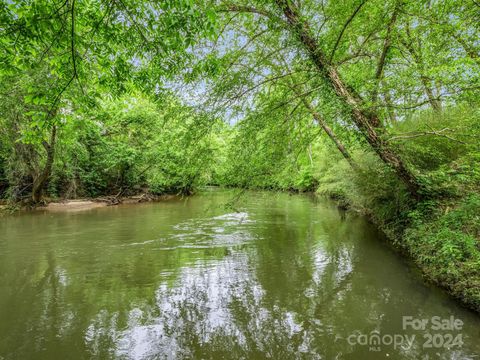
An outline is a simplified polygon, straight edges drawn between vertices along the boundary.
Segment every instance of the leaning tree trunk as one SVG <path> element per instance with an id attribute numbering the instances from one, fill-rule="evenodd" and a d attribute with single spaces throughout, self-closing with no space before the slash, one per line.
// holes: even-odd
<path id="1" fill-rule="evenodd" d="M 362 102 L 359 96 L 343 82 L 336 68 L 332 66 L 317 42 L 312 35 L 309 25 L 305 20 L 301 19 L 295 7 L 291 4 L 289 0 L 276 0 L 277 5 L 280 7 L 287 20 L 291 30 L 303 45 L 310 57 L 312 61 L 324 78 L 331 86 L 339 98 L 346 104 L 350 111 L 352 120 L 361 132 L 369 144 L 382 160 L 385 163 L 393 169 L 399 178 L 405 185 L 413 197 L 420 198 L 420 186 L 414 174 L 408 169 L 403 161 L 390 146 L 378 133 L 377 129 L 382 127 L 376 112 L 366 112 L 362 107 Z"/>
<path id="2" fill-rule="evenodd" d="M 56 137 L 56 126 L 53 124 L 50 136 L 50 143 L 43 141 L 42 144 L 46 150 L 47 156 L 45 165 L 43 169 L 34 180 L 33 184 L 32 195 L 32 201 L 35 203 L 39 203 L 42 199 L 44 188 L 50 175 L 53 166 L 55 149 Z"/>
<path id="3" fill-rule="evenodd" d="M 333 131 L 328 125 L 322 116 L 316 111 L 314 107 L 309 101 L 306 97 L 306 95 L 302 95 L 303 89 L 299 90 L 294 84 L 289 81 L 289 86 L 301 100 L 306 108 L 310 113 L 315 121 L 322 129 L 332 141 L 336 147 L 342 155 L 347 161 L 354 170 L 358 169 L 358 167 L 347 150 L 343 144 L 338 138 Z"/>
<path id="4" fill-rule="evenodd" d="M 305 106 L 309 109 L 310 113 L 311 111 L 312 116 L 319 125 L 325 132 L 330 139 L 332 140 L 336 147 L 346 160 L 349 164 L 354 170 L 358 169 L 357 165 L 353 160 L 350 154 L 346 149 L 342 142 L 337 138 L 332 129 L 328 126 L 324 120 L 320 115 L 320 114 L 313 109 L 309 103 L 307 106 L 305 98 L 304 100 L 303 98 Z"/>
<path id="5" fill-rule="evenodd" d="M 301 97 L 302 101 L 304 105 L 311 114 L 314 119 L 332 141 L 336 147 L 343 156 L 354 170 L 358 169 L 357 165 L 353 160 L 350 154 L 346 149 L 342 142 L 338 138 L 333 131 L 327 124 L 321 115 L 316 111 L 308 100 L 304 97 Z"/>

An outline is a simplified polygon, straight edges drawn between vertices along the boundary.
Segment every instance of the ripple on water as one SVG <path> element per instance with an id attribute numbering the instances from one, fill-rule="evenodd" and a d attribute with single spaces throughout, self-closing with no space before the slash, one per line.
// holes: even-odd
<path id="1" fill-rule="evenodd" d="M 170 246 L 157 249 L 164 250 L 168 250 L 180 248 L 190 248 L 194 249 L 199 248 L 230 247 L 245 244 L 253 239 L 253 235 L 249 232 L 248 227 L 255 222 L 250 219 L 248 213 L 243 212 L 237 213 L 229 213 L 209 218 L 191 219 L 173 226 L 173 233 L 169 235 L 169 239 L 179 242 L 177 246 Z"/>

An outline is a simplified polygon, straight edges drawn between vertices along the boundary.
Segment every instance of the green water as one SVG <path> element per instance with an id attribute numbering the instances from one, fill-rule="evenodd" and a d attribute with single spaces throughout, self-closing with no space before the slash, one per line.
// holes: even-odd
<path id="1" fill-rule="evenodd" d="M 381 235 L 364 218 L 340 212 L 329 202 L 305 196 L 248 191 L 238 201 L 232 202 L 235 191 L 207 191 L 197 196 L 158 203 L 101 208 L 79 212 L 57 213 L 40 212 L 0 218 L 0 359 L 305 359 L 472 359 L 480 354 L 480 317 L 463 309 L 437 289 L 424 285 L 416 272 L 386 245 Z M 463 323 L 460 330 L 431 330 L 433 316 L 443 319 L 455 318 Z M 402 329 L 402 316 L 431 320 L 424 330 Z M 363 345 L 362 334 L 370 335 L 373 330 L 383 337 L 381 346 Z M 410 346 L 389 344 L 389 336 L 416 336 Z M 437 335 L 431 348 L 424 348 L 427 337 Z M 458 340 L 453 345 L 449 335 Z"/>

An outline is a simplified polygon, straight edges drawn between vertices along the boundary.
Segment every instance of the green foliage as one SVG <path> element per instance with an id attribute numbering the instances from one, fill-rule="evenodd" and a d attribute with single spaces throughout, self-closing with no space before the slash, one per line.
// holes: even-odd
<path id="1" fill-rule="evenodd" d="M 105 192 L 137 192 L 143 188 L 155 193 L 190 193 L 196 185 L 203 183 L 205 175 L 208 171 L 208 164 L 213 154 L 208 139 L 210 133 L 201 131 L 203 121 L 209 121 L 203 115 L 195 113 L 171 98 L 164 98 L 153 103 L 140 97 L 129 97 L 106 103 L 102 112 L 93 116 L 90 120 L 93 127 L 85 141 L 87 145 L 84 149 L 84 155 L 82 159 L 75 158 L 79 153 L 71 154 L 79 164 L 79 180 L 84 180 L 89 194 L 94 196 Z M 197 133 L 188 130 L 196 127 Z"/>
<path id="2" fill-rule="evenodd" d="M 119 194 L 125 195 L 148 191 L 155 193 L 191 193 L 195 187 L 207 180 L 214 153 L 211 131 L 215 129 L 210 118 L 179 103 L 175 98 L 168 96 L 158 98 L 153 102 L 140 95 L 133 94 L 114 100 L 105 100 L 97 108 L 83 112 L 63 111 L 56 149 L 56 157 L 48 184 L 47 194 L 52 197 L 62 196 L 66 197 L 114 195 Z M 32 158 L 19 158 L 18 146 L 27 146 L 41 160 L 41 145 L 29 144 L 21 145 L 21 133 L 12 133 L 10 139 L 10 149 L 5 148 L 2 152 L 2 169 L 10 180 L 8 186 L 13 190 L 22 192 L 28 188 L 28 184 L 31 180 L 29 168 L 35 165 Z M 1 130 L 8 132 L 8 121 Z"/>
<path id="3" fill-rule="evenodd" d="M 430 111 L 424 111 L 414 114 L 404 121 L 396 123 L 391 132 L 393 138 L 402 143 L 402 149 L 406 158 L 416 167 L 424 171 L 430 171 L 438 169 L 442 164 L 450 163 L 465 155 L 472 150 L 478 150 L 478 140 L 477 136 L 480 132 L 480 113 L 478 109 L 465 106 L 458 106 L 445 109 L 441 114 Z"/>
<path id="4" fill-rule="evenodd" d="M 471 194 L 458 203 L 444 204 L 436 203 L 437 214 L 433 219 L 431 214 L 416 213 L 414 225 L 406 231 L 405 244 L 418 264 L 424 269 L 428 276 L 450 289 L 453 294 L 478 309 L 480 305 L 480 216 L 480 197 L 476 194 Z"/>
<path id="5" fill-rule="evenodd" d="M 0 156 L 0 199 L 6 198 L 8 187 L 9 186 L 6 172 L 7 162 L 5 158 L 4 157 L 4 153 L 3 149 L 1 149 Z"/>
<path id="6" fill-rule="evenodd" d="M 317 193 L 338 199 L 343 206 L 357 209 L 374 217 L 385 230 L 397 228 L 406 224 L 405 211 L 410 209 L 411 201 L 405 189 L 390 169 L 385 166 L 375 155 L 362 149 L 356 149 L 352 154 L 358 168 L 354 171 L 346 161 L 340 158 L 333 160 L 324 160 L 321 168 L 322 172 L 318 179 L 319 185 L 317 189 Z M 322 159 L 328 159 L 328 155 L 333 150 L 327 146 L 323 150 Z"/>
<path id="7" fill-rule="evenodd" d="M 480 114 L 478 109 L 464 106 L 446 108 L 441 114 L 428 111 L 424 111 L 398 124 L 394 127 L 392 139 L 400 141 L 399 147 L 404 157 L 417 171 L 424 186 L 429 192 L 429 196 L 442 197 L 463 196 L 466 192 L 477 191 L 480 180 L 478 166 L 478 159 L 480 152 L 478 139 L 480 135 Z"/>
<path id="8" fill-rule="evenodd" d="M 236 125 L 233 132 L 228 140 L 226 154 L 223 160 L 223 171 L 220 177 L 219 183 L 230 186 L 265 188 L 280 190 L 313 191 L 316 186 L 316 180 L 314 174 L 314 168 L 311 158 L 311 149 L 308 141 L 318 133 L 318 129 L 312 127 L 311 121 L 307 118 L 302 119 L 302 124 L 286 120 L 282 122 L 272 121 L 271 114 L 261 114 L 252 113 L 250 118 L 244 120 Z"/>

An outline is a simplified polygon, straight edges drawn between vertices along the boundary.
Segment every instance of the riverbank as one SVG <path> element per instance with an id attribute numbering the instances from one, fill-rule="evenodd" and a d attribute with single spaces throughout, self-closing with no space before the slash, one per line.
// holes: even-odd
<path id="1" fill-rule="evenodd" d="M 421 269 L 427 279 L 446 289 L 451 295 L 458 299 L 468 307 L 480 313 L 480 196 L 476 194 L 469 194 L 456 201 L 438 201 L 431 205 L 435 207 L 430 214 L 421 207 L 425 204 L 419 204 L 418 209 L 409 214 L 412 218 L 411 225 L 405 228 L 399 242 L 407 251 Z"/>
<path id="2" fill-rule="evenodd" d="M 33 207 L 31 205 L 13 204 L 13 205 L 6 203 L 0 204 L 0 213 L 10 213 L 18 211 L 34 211 L 71 212 L 84 211 L 102 207 L 113 206 L 124 204 L 136 204 L 150 202 L 166 201 L 177 198 L 179 196 L 173 194 L 155 195 L 144 193 L 130 196 L 119 197 L 115 196 L 91 198 L 67 199 L 50 199 L 46 198 L 44 204 Z"/>
<path id="3" fill-rule="evenodd" d="M 391 244 L 402 256 L 406 256 L 413 261 L 420 271 L 426 281 L 442 288 L 466 307 L 480 314 L 480 195 L 473 193 L 467 194 L 463 197 L 456 199 L 439 199 L 418 203 L 413 209 L 394 218 L 387 217 L 376 209 L 368 209 L 357 203 L 353 199 L 340 196 L 336 192 L 322 193 L 337 202 L 338 206 L 358 212 L 370 218 L 373 223 L 384 232 Z M 408 218 L 407 222 L 398 220 Z"/>

